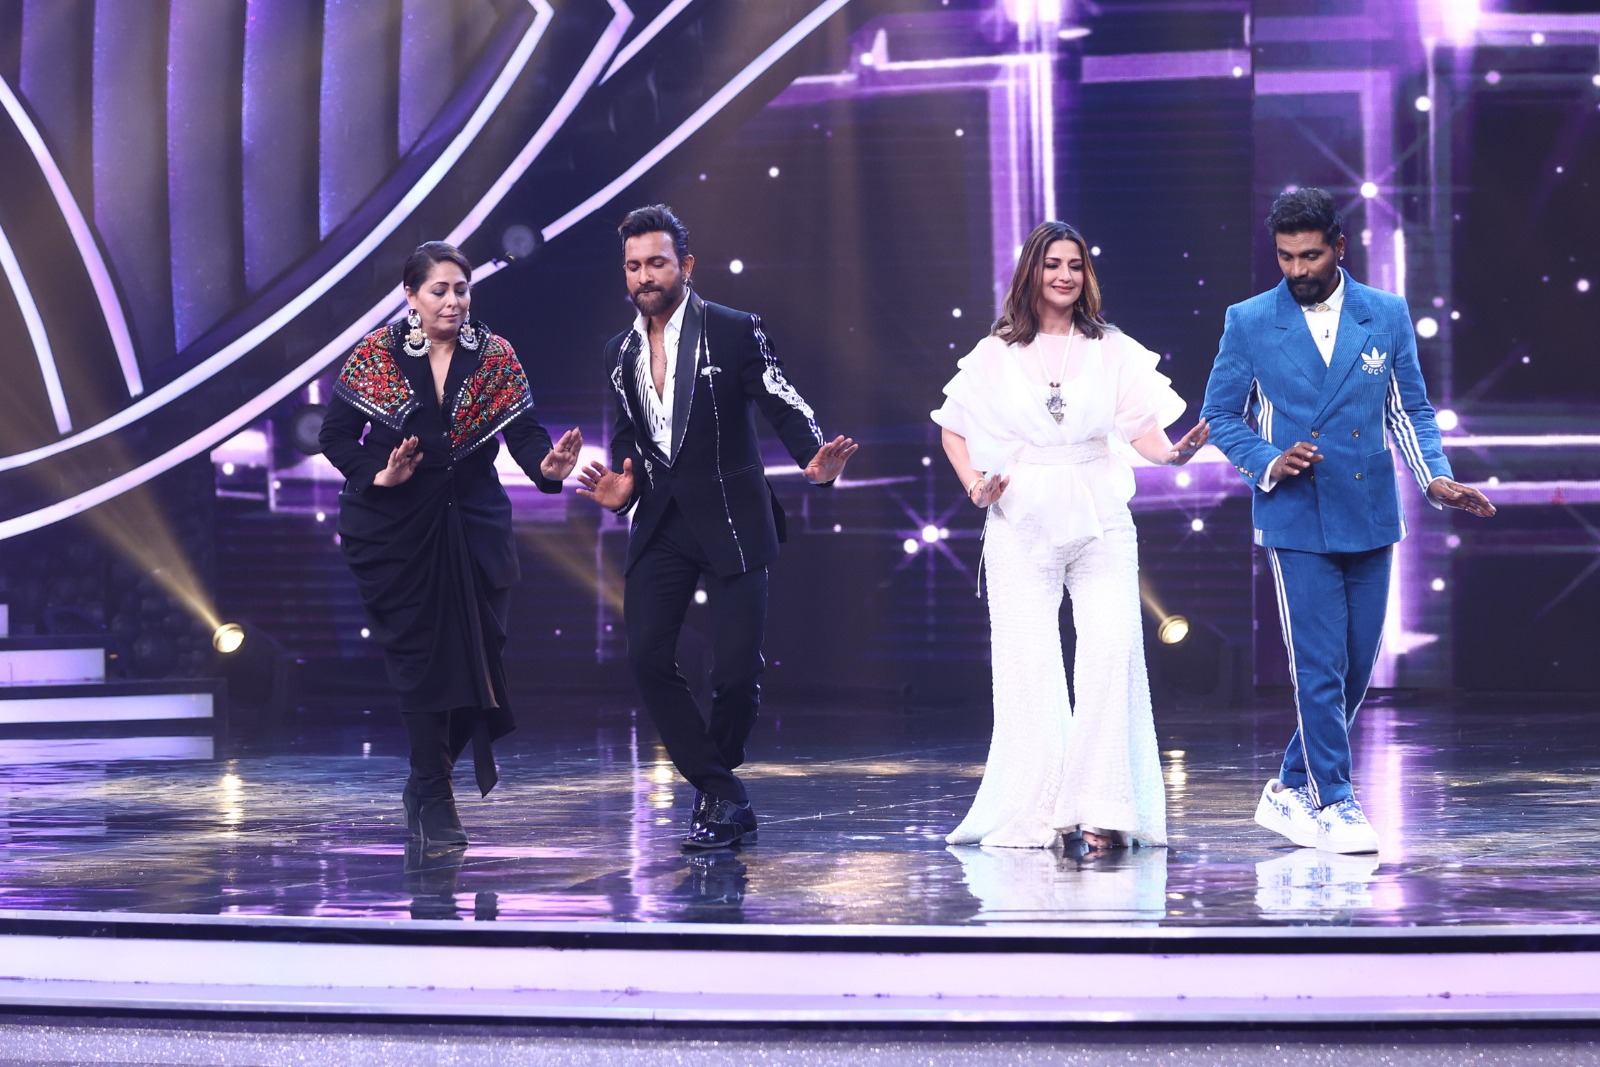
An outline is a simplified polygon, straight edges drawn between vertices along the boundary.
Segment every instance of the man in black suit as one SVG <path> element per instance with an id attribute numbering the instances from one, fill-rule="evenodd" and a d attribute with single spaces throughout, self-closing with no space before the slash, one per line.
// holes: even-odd
<path id="1" fill-rule="evenodd" d="M 610 465 L 593 462 L 580 473 L 581 494 L 619 513 L 634 510 L 626 557 L 624 618 L 631 667 L 668 754 L 697 792 L 685 848 L 719 848 L 756 839 L 757 823 L 744 784 L 735 774 L 758 710 L 769 565 L 784 535 L 784 513 L 764 474 L 754 416 L 758 408 L 813 485 L 831 484 L 858 446 L 845 436 L 825 441 L 811 409 L 786 379 L 758 316 L 709 303 L 688 289 L 694 264 L 683 223 L 663 204 L 632 211 L 621 224 L 626 282 L 638 314 L 632 327 L 608 341 L 603 359 L 618 402 Z M 696 587 L 703 579 L 713 623 L 712 701 L 707 720 L 676 665 L 676 644 Z"/>

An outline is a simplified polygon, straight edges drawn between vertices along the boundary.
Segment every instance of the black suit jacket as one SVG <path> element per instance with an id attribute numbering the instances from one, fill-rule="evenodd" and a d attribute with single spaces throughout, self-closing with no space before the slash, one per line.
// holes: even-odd
<path id="1" fill-rule="evenodd" d="M 678 342 L 671 455 L 664 454 L 653 442 L 640 404 L 636 368 L 642 338 L 631 328 L 610 339 L 603 354 L 618 406 L 611 446 L 612 469 L 621 471 L 624 459 L 632 459 L 634 478 L 633 516 L 624 571 L 632 569 L 671 501 L 676 501 L 719 576 L 728 577 L 764 566 L 776 558 L 784 533 L 784 513 L 764 474 L 754 416 L 758 408 L 801 468 L 808 464 L 824 441 L 811 408 L 787 381 L 758 316 L 707 302 L 691 291 Z"/>

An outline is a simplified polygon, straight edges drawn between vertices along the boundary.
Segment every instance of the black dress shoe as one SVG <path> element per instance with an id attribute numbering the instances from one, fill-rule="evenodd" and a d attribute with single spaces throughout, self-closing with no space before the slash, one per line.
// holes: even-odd
<path id="1" fill-rule="evenodd" d="M 737 844 L 755 843 L 757 839 L 757 821 L 751 805 L 747 802 L 742 804 L 717 798 L 708 798 L 709 802 L 697 818 L 692 820 L 690 832 L 683 842 L 683 847 L 692 850 L 727 848 Z"/>

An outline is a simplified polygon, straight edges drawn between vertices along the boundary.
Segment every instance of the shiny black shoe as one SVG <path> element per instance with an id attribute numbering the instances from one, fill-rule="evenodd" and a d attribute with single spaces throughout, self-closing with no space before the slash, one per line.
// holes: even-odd
<path id="1" fill-rule="evenodd" d="M 423 849 L 428 852 L 467 847 L 469 841 L 458 815 L 453 796 L 446 795 L 434 797 L 417 797 L 419 840 Z"/>
<path id="2" fill-rule="evenodd" d="M 756 843 L 758 824 L 751 805 L 747 802 L 743 804 L 716 798 L 708 798 L 708 802 L 691 822 L 690 834 L 681 842 L 685 849 L 698 850 L 726 848 L 741 844 Z"/>

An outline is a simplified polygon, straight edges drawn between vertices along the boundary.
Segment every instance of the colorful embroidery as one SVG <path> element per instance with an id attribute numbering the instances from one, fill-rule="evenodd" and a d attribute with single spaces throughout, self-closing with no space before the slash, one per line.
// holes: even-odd
<path id="1" fill-rule="evenodd" d="M 407 417 L 421 405 L 393 357 L 393 350 L 397 343 L 394 327 L 384 327 L 365 336 L 348 358 L 335 384 L 334 394 L 372 419 L 398 432 Z"/>
<path id="2" fill-rule="evenodd" d="M 451 435 L 453 457 L 458 460 L 474 451 L 522 413 L 532 410 L 533 404 L 526 375 L 510 345 L 503 338 L 490 334 L 481 339 L 483 353 L 477 368 L 458 393 L 452 412 Z"/>

